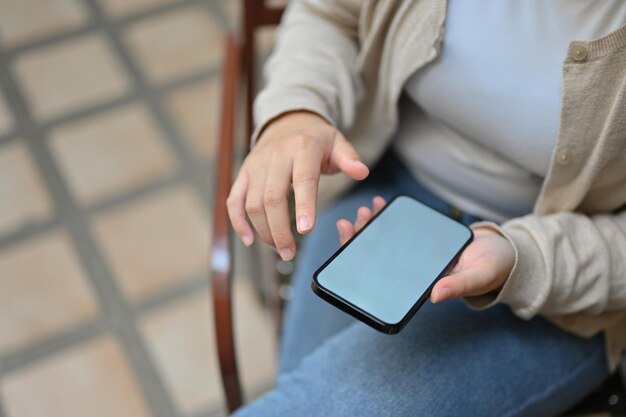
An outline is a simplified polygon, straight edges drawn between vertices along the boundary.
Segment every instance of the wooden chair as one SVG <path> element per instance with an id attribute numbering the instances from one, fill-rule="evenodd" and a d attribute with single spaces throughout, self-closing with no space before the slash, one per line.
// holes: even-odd
<path id="1" fill-rule="evenodd" d="M 212 279 L 211 284 L 218 355 L 221 375 L 228 411 L 232 413 L 243 404 L 242 388 L 238 370 L 234 338 L 232 309 L 233 245 L 226 205 L 226 201 L 232 182 L 233 160 L 236 148 L 241 148 L 244 155 L 249 151 L 249 138 L 253 130 L 252 119 L 252 103 L 256 91 L 255 76 L 256 72 L 255 59 L 255 35 L 258 29 L 278 24 L 283 12 L 283 8 L 273 8 L 267 5 L 265 0 L 243 0 L 243 28 L 238 32 L 228 34 L 226 40 L 226 57 L 223 72 L 223 92 L 221 104 L 222 117 L 219 139 L 215 197 L 214 201 L 213 244 L 210 256 Z M 626 394 L 624 390 L 626 371 L 626 366 L 622 366 L 622 371 L 612 376 L 602 387 L 565 415 L 572 416 L 585 415 L 591 413 L 606 412 L 616 416 L 626 416 Z M 236 127 L 242 125 L 236 116 L 237 103 L 243 97 L 245 104 L 244 133 L 238 133 Z M 280 323 L 280 300 L 275 296 L 272 308 L 278 311 L 276 323 Z"/>

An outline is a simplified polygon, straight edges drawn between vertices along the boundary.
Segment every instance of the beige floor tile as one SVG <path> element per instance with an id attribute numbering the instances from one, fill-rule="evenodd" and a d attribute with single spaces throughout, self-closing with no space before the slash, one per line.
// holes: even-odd
<path id="1" fill-rule="evenodd" d="M 243 16 L 242 2 L 238 1 L 226 0 L 220 0 L 219 4 L 221 8 L 228 17 L 230 23 L 232 27 L 239 27 Z"/>
<path id="2" fill-rule="evenodd" d="M 126 296 L 134 300 L 143 298 L 190 277 L 198 275 L 207 269 L 208 237 L 209 233 L 207 215 L 189 189 L 184 188 L 166 190 L 104 213 L 97 217 L 94 222 L 94 230 L 102 248 Z"/>
<path id="3" fill-rule="evenodd" d="M 65 113 L 85 108 L 101 102 L 121 96 L 128 91 L 130 84 L 119 63 L 104 39 L 94 34 L 68 41 L 43 49 L 37 49 L 19 56 L 14 64 L 18 80 L 24 89 L 29 103 L 36 117 L 40 119 L 46 119 L 59 116 Z"/>
<path id="4" fill-rule="evenodd" d="M 194 72 L 204 70 L 219 65 L 223 56 L 222 49 L 223 32 L 221 26 L 205 7 L 199 5 L 185 8 L 139 21 L 128 28 L 126 35 L 127 42 L 137 58 L 142 69 L 152 82 L 160 83 L 179 78 Z"/>
<path id="5" fill-rule="evenodd" d="M 46 338 L 62 330 L 68 329 L 95 317 L 98 309 L 96 301 L 86 280 L 85 273 L 80 264 L 66 235 L 59 232 L 55 232 L 25 241 L 0 253 L 0 330 L 0 353 L 14 351 L 29 344 Z"/>
<path id="6" fill-rule="evenodd" d="M 99 0 L 107 14 L 114 17 L 124 17 L 147 10 L 151 9 L 151 8 L 165 4 L 174 2 L 176 0 Z"/>
<path id="7" fill-rule="evenodd" d="M 207 81 L 184 87 L 173 92 L 167 101 L 168 107 L 192 151 L 201 158 L 209 158 L 215 155 L 218 131 L 219 106 L 221 89 L 221 79 L 216 76 Z"/>
<path id="8" fill-rule="evenodd" d="M 11 112 L 9 108 L 8 104 L 2 95 L 0 93 L 0 135 L 8 133 L 14 126 L 14 120 Z"/>
<path id="9" fill-rule="evenodd" d="M 52 203 L 38 171 L 26 146 L 21 140 L 16 139 L 11 142 L 0 146 L 0 235 L 18 230 L 25 226 L 39 222 L 50 217 L 53 209 Z"/>
<path id="10" fill-rule="evenodd" d="M 55 129 L 52 133 L 51 142 L 53 152 L 65 177 L 78 201 L 84 204 L 91 204 L 119 194 L 169 174 L 174 170 L 174 161 L 164 143 L 164 139 L 154 121 L 145 108 L 138 105 L 127 105 Z"/>
<path id="11" fill-rule="evenodd" d="M 217 407 L 223 403 L 223 399 L 213 329 L 212 311 L 207 295 L 201 293 L 149 314 L 142 322 L 143 333 L 148 343 L 148 347 L 179 409 L 188 415 L 208 407 Z M 250 391 L 258 391 L 258 387 L 267 387 L 273 379 L 275 366 L 273 335 L 268 317 L 253 297 L 249 285 L 242 281 L 236 284 L 235 293 L 238 300 L 237 307 L 238 342 L 240 347 L 240 362 L 244 386 Z"/>
<path id="12" fill-rule="evenodd" d="M 1 38 L 3 47 L 12 47 L 30 42 L 47 36 L 51 36 L 84 26 L 89 20 L 88 12 L 80 0 L 1 0 L 0 5 L 0 27 L 2 34 Z"/>
<path id="13" fill-rule="evenodd" d="M 2 382 L 2 393 L 8 417 L 31 417 L 35 416 L 58 417 L 147 417 L 149 414 L 127 362 L 118 344 L 109 337 L 98 339 L 49 357 L 26 368 L 6 376 Z"/>
<path id="14" fill-rule="evenodd" d="M 201 410 L 206 407 L 219 407 L 223 401 L 214 339 L 208 299 L 205 294 L 197 294 L 150 314 L 141 321 L 142 332 L 146 340 L 149 351 L 179 410 L 187 415 Z"/>

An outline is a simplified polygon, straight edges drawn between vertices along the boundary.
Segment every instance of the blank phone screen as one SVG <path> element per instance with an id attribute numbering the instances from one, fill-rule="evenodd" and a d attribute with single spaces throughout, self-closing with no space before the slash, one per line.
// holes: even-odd
<path id="1" fill-rule="evenodd" d="M 399 323 L 470 239 L 472 235 L 470 229 L 423 204 L 407 196 L 398 196 L 390 204 L 328 263 L 316 273 L 316 279 L 319 286 L 380 321 L 390 324 Z"/>

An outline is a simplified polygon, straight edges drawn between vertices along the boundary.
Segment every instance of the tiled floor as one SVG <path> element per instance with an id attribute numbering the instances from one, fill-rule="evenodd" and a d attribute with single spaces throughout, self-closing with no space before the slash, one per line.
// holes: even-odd
<path id="1" fill-rule="evenodd" d="M 219 382 L 207 281 L 207 256 L 218 109 L 223 33 L 234 26 L 238 10 L 234 0 L 0 0 L 0 417 L 63 416 L 205 417 L 225 415 L 224 402 Z M 245 389 L 252 396 L 272 385 L 275 366 L 275 343 L 269 313 L 261 306 L 247 277 L 241 276 L 236 284 L 238 330 Z M 262 34 L 260 42 L 270 44 L 272 35 Z"/>

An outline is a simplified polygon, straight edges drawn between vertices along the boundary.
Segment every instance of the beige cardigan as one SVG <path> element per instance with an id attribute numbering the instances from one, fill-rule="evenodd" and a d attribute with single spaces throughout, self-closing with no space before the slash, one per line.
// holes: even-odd
<path id="1" fill-rule="evenodd" d="M 468 299 L 474 308 L 484 308 L 495 302 L 507 303 L 516 315 L 526 320 L 540 313 L 567 330 L 586 337 L 605 331 L 610 369 L 617 366 L 626 341 L 626 25 L 601 38 L 589 41 L 572 41 L 563 55 L 563 91 L 560 129 L 551 164 L 532 214 L 505 222 L 501 227 L 488 222 L 508 238 L 516 249 L 516 264 L 503 289 L 498 294 Z M 345 132 L 367 164 L 374 164 L 391 140 L 398 124 L 397 103 L 405 81 L 417 70 L 434 59 L 444 38 L 446 0 L 363 0 L 293 0 L 281 24 L 275 50 L 265 69 L 267 84 L 255 102 L 255 120 L 257 127 L 253 140 L 268 121 L 286 111 L 304 109 L 317 113 Z M 320 187 L 320 201 L 327 201 L 350 184 L 345 176 L 323 177 Z M 530 54 L 527 59 L 542 59 Z"/>

